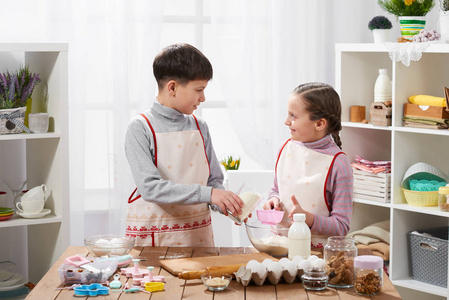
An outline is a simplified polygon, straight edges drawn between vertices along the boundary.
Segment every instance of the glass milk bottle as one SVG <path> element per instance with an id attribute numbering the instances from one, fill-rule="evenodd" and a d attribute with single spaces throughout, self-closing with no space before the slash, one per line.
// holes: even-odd
<path id="1" fill-rule="evenodd" d="M 379 74 L 376 80 L 374 90 L 374 102 L 380 102 L 391 101 L 392 99 L 392 84 L 390 79 L 387 73 L 388 69 L 379 69 Z"/>
<path id="2" fill-rule="evenodd" d="M 305 222 L 306 216 L 302 213 L 297 213 L 293 215 L 293 220 L 294 222 L 289 229 L 288 234 L 289 243 L 288 250 L 288 258 L 292 259 L 296 256 L 301 256 L 305 259 L 311 255 L 311 234 L 310 229 Z"/>

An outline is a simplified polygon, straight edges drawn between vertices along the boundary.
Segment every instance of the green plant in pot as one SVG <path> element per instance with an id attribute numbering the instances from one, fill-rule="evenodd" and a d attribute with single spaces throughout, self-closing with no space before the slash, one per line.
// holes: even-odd
<path id="1" fill-rule="evenodd" d="M 41 80 L 38 74 L 31 72 L 28 66 L 25 65 L 16 72 L 12 73 L 8 71 L 0 74 L 0 109 L 12 110 L 17 109 L 25 111 L 25 126 L 27 126 L 27 117 L 31 109 L 31 96 L 35 87 Z"/>
<path id="2" fill-rule="evenodd" d="M 435 5 L 434 0 L 378 0 L 379 6 L 384 10 L 396 16 L 397 16 L 401 30 L 401 34 L 403 41 L 413 41 L 413 36 L 418 34 L 421 30 L 425 29 L 426 20 L 425 17 Z"/>
<path id="3" fill-rule="evenodd" d="M 388 37 L 390 29 L 393 27 L 392 24 L 388 18 L 383 16 L 377 16 L 370 20 L 368 24 L 368 28 L 373 32 L 374 42 L 377 43 L 384 43 L 388 41 Z"/>

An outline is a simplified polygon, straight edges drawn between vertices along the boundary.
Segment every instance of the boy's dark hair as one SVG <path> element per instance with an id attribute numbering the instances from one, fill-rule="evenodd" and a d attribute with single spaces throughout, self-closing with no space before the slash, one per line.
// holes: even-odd
<path id="1" fill-rule="evenodd" d="M 332 86 L 324 83 L 314 82 L 310 83 L 302 84 L 295 88 L 293 92 L 302 98 L 305 104 L 307 110 L 310 114 L 310 118 L 313 122 L 322 118 L 326 119 L 328 123 L 327 132 L 331 134 L 336 144 L 341 148 L 342 144 L 339 135 L 342 128 L 341 123 L 341 115 L 342 109 L 339 95 Z"/>
<path id="2" fill-rule="evenodd" d="M 182 85 L 186 85 L 189 81 L 198 80 L 211 80 L 213 75 L 212 65 L 205 55 L 196 48 L 191 45 L 184 43 L 175 44 L 165 47 L 155 58 L 153 64 L 153 73 L 158 84 L 159 89 L 163 87 L 165 83 L 171 80 L 176 80 Z"/>

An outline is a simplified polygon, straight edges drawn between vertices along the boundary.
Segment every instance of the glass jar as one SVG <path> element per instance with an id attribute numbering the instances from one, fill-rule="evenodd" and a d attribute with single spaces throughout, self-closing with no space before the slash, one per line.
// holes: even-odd
<path id="1" fill-rule="evenodd" d="M 445 212 L 449 212 L 449 186 L 442 186 L 444 187 L 440 187 L 439 190 L 438 201 L 440 210 Z"/>
<path id="2" fill-rule="evenodd" d="M 372 255 L 364 255 L 358 256 L 354 259 L 354 269 L 356 278 L 354 286 L 357 294 L 362 295 L 376 295 L 382 289 L 383 281 L 383 260 L 381 257 Z"/>
<path id="3" fill-rule="evenodd" d="M 355 278 L 354 271 L 354 259 L 357 255 L 357 249 L 353 238 L 342 236 L 334 236 L 328 238 L 328 242 L 324 248 L 324 257 L 326 264 L 326 269 L 328 277 L 328 286 L 333 287 L 348 288 L 353 287 Z"/>
<path id="4" fill-rule="evenodd" d="M 315 268 L 311 267 L 313 268 L 308 268 L 304 269 L 304 273 L 301 277 L 302 283 L 305 289 L 308 290 L 322 290 L 326 289 L 328 280 L 328 277 L 326 273 L 326 269 L 324 268 Z"/>

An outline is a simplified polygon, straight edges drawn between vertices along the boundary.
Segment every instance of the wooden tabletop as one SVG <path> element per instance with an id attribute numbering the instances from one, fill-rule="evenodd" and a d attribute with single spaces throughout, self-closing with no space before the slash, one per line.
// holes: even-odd
<path id="1" fill-rule="evenodd" d="M 145 257 L 146 261 L 139 262 L 141 268 L 148 266 L 155 266 L 154 275 L 166 275 L 166 283 L 163 291 L 147 294 L 142 292 L 128 293 L 110 290 L 109 295 L 95 297 L 102 300 L 117 299 L 123 300 L 132 299 L 170 300 L 183 299 L 235 300 L 239 299 L 254 300 L 252 299 L 276 300 L 284 299 L 343 300 L 368 299 L 396 300 L 402 299 L 388 277 L 384 274 L 383 288 L 380 294 L 373 296 L 360 296 L 356 294 L 353 288 L 342 289 L 328 288 L 322 291 L 306 291 L 298 279 L 290 285 L 281 280 L 279 284 L 273 285 L 267 281 L 260 287 L 251 282 L 247 288 L 233 280 L 227 289 L 221 292 L 212 292 L 206 289 L 200 279 L 190 280 L 179 279 L 160 267 L 159 260 L 190 257 L 198 257 L 237 254 L 250 253 L 255 253 L 254 248 L 223 247 L 219 248 L 192 248 L 170 247 L 135 247 L 130 254 L 134 257 Z M 88 250 L 84 247 L 69 247 L 61 256 L 26 298 L 39 300 L 46 299 L 74 299 L 74 290 L 54 290 L 62 287 L 57 270 L 63 264 L 65 258 L 76 254 L 89 255 Z M 127 279 L 123 274 L 120 279 L 123 284 L 128 281 L 131 286 L 132 279 Z M 82 299 L 87 299 L 87 297 L 75 297 Z"/>

